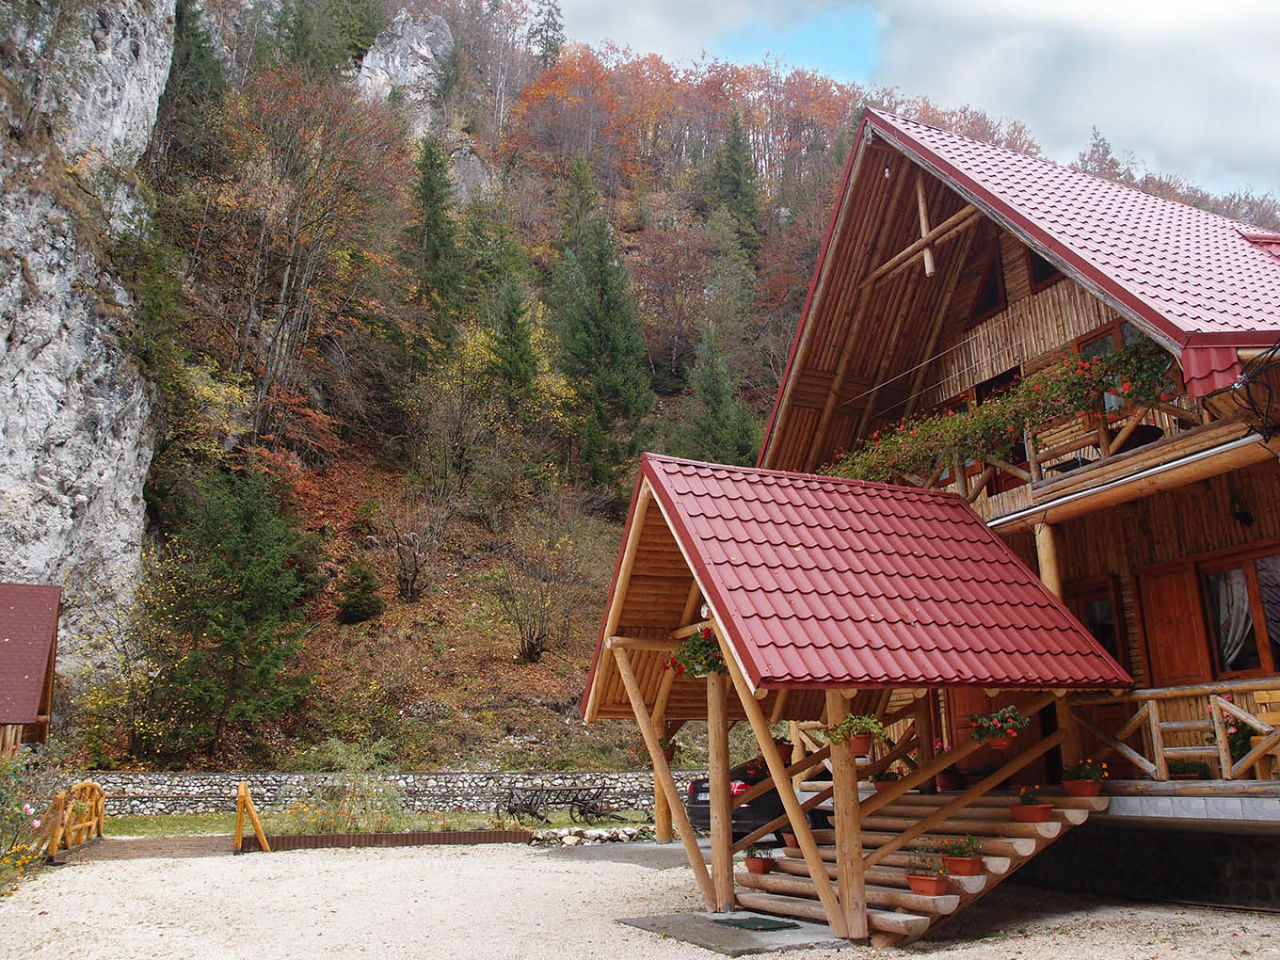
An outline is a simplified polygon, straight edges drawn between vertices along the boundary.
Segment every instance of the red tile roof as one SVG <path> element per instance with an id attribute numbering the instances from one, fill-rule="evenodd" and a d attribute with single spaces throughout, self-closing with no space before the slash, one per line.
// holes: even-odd
<path id="1" fill-rule="evenodd" d="M 955 495 L 836 478 L 707 464 L 645 454 L 641 469 L 753 686 L 884 686 L 965 685 L 1008 687 L 1106 687 L 1130 685 L 1133 681 L 966 503 Z"/>
<path id="2" fill-rule="evenodd" d="M 0 724 L 26 724 L 35 722 L 40 712 L 41 698 L 47 682 L 47 668 L 55 645 L 61 590 L 58 586 L 0 583 Z"/>
<path id="3" fill-rule="evenodd" d="M 1136 317 L 1147 321 L 1178 346 L 1265 346 L 1280 339 L 1280 259 L 1274 254 L 1280 237 L 1207 211 L 1144 193 L 1136 189 L 877 110 L 868 110 L 868 124 L 885 139 L 914 156 L 1033 244 L 1095 283 Z"/>

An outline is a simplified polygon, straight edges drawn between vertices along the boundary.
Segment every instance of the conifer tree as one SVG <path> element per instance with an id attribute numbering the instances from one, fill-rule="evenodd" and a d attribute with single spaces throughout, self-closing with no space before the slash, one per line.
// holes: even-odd
<path id="1" fill-rule="evenodd" d="M 599 217 L 600 198 L 595 188 L 589 166 L 584 156 L 577 156 L 571 162 L 564 194 L 561 201 L 561 238 L 562 250 L 572 252 L 577 256 L 581 256 L 583 239 L 592 220 Z"/>
<path id="2" fill-rule="evenodd" d="M 753 257 L 758 251 L 760 246 L 759 222 L 760 218 L 759 202 L 756 185 L 756 170 L 739 112 L 735 109 L 731 114 L 728 133 L 715 159 L 712 177 L 713 203 L 725 205 L 734 219 L 743 248 Z"/>
<path id="3" fill-rule="evenodd" d="M 538 63 L 545 71 L 555 65 L 559 57 L 560 50 L 565 40 L 562 15 L 559 3 L 554 0 L 539 0 L 533 22 L 529 31 L 529 40 Z"/>
<path id="4" fill-rule="evenodd" d="M 620 259 L 612 229 L 602 215 L 589 219 L 581 239 L 581 256 L 567 249 L 553 276 L 552 304 L 560 339 L 560 367 L 580 397 L 584 421 L 580 449 L 583 466 L 593 482 L 611 484 L 623 457 L 631 450 L 634 428 L 654 403 L 645 368 L 645 346 L 627 272 Z"/>
<path id="5" fill-rule="evenodd" d="M 493 357 L 490 373 L 495 379 L 510 411 L 515 412 L 528 396 L 532 385 L 538 374 L 538 363 L 532 340 L 532 323 L 529 317 L 525 297 L 519 285 L 509 279 L 496 294 L 492 310 L 492 338 L 490 351 Z"/>
<path id="6" fill-rule="evenodd" d="M 452 215 L 448 157 L 442 142 L 437 137 L 425 137 L 421 143 L 413 192 L 415 219 L 410 225 L 410 258 L 415 277 L 414 299 L 429 311 L 428 322 L 430 332 L 437 344 L 446 349 L 452 347 L 457 337 L 457 321 L 462 299 L 463 276 L 458 259 L 456 226 Z"/>
<path id="7" fill-rule="evenodd" d="M 742 378 L 731 369 L 723 353 L 715 327 L 708 324 L 697 349 L 695 364 L 689 376 L 695 403 L 681 447 L 682 454 L 720 463 L 746 465 L 754 462 L 761 439 L 760 424 L 750 409 L 737 396 Z"/>

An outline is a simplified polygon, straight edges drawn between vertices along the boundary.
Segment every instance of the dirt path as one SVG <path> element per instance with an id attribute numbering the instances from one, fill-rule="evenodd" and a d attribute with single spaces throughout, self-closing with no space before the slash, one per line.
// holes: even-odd
<path id="1" fill-rule="evenodd" d="M 638 862 L 572 859 L 529 847 L 493 846 L 300 851 L 263 855 L 83 860 L 46 871 L 0 903 L 0 957 L 30 960 L 116 960 L 120 958 L 415 958 L 419 960 L 711 960 L 713 953 L 616 923 L 616 918 L 700 910 L 687 867 L 660 869 Z M 804 960 L 841 960 L 937 954 L 956 960 L 1156 960 L 1280 960 L 1280 916 L 1185 907 L 1118 904 L 1004 885 L 942 933 L 943 939 L 922 943 L 904 954 L 852 947 L 836 952 L 801 952 Z"/>
<path id="2" fill-rule="evenodd" d="M 106 837 L 62 854 L 59 858 L 65 865 L 104 861 L 147 859 L 184 859 L 198 857 L 234 856 L 231 835 L 200 835 L 173 837 L 130 837 L 124 838 Z"/>

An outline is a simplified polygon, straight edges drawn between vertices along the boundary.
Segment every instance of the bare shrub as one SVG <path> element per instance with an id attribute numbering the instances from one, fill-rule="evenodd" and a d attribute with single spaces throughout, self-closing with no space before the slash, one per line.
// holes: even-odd
<path id="1" fill-rule="evenodd" d="M 457 509 L 457 498 L 446 493 L 436 493 L 407 485 L 399 495 L 381 511 L 380 521 L 381 531 L 380 542 L 393 568 L 399 596 L 409 602 L 416 601 L 431 585 L 432 573 L 443 547 L 448 529 Z"/>

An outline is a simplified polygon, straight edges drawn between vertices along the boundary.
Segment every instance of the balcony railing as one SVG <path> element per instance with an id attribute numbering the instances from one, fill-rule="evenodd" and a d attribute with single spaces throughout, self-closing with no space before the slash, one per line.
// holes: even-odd
<path id="1" fill-rule="evenodd" d="M 1280 676 L 1161 688 L 1138 689 L 1118 695 L 1094 695 L 1072 698 L 1070 715 L 1103 744 L 1098 759 L 1113 752 L 1133 764 L 1149 778 L 1162 781 L 1170 779 L 1170 763 L 1176 760 L 1205 762 L 1219 779 L 1246 779 L 1257 763 L 1280 751 L 1280 729 L 1255 714 L 1254 693 L 1280 690 Z M 1230 747 L 1230 728 L 1249 728 L 1253 734 L 1248 752 L 1234 760 Z M 1120 723 L 1113 714 L 1109 730 L 1102 725 L 1093 708 L 1129 705 L 1133 713 Z"/>

